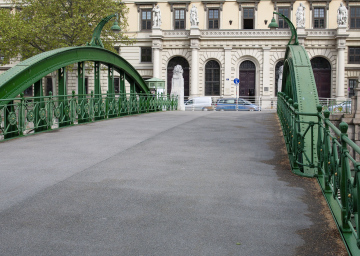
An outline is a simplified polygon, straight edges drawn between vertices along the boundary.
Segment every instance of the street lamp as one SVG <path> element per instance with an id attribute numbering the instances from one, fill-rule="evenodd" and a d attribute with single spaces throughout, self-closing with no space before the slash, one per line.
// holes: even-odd
<path id="1" fill-rule="evenodd" d="M 120 26 L 118 24 L 118 13 L 114 14 L 116 15 L 116 18 L 112 27 L 111 26 L 111 30 L 117 33 L 119 33 L 121 30 Z"/>
<path id="2" fill-rule="evenodd" d="M 293 24 L 287 17 L 280 13 L 274 12 L 272 13 L 275 14 L 276 14 L 284 19 L 287 23 L 291 31 L 291 37 L 288 43 L 289 46 L 293 38 L 295 39 L 295 43 L 294 41 L 293 45 L 299 45 L 297 34 L 297 32 Z M 271 21 L 271 22 L 268 27 L 271 29 L 279 28 L 278 27 L 278 23 L 277 25 L 275 18 L 273 17 Z"/>
<path id="3" fill-rule="evenodd" d="M 272 30 L 273 30 L 279 27 L 279 26 L 276 21 L 274 17 L 273 17 L 270 24 L 267 26 Z"/>
<path id="4" fill-rule="evenodd" d="M 120 26 L 118 24 L 118 14 L 112 14 L 102 19 L 95 29 L 94 30 L 92 38 L 90 42 L 85 45 L 99 47 L 104 48 L 104 46 L 101 40 L 100 35 L 102 30 L 106 23 L 110 21 L 113 17 L 116 17 L 116 19 L 112 27 L 110 28 L 115 32 L 120 32 L 121 30 Z"/>

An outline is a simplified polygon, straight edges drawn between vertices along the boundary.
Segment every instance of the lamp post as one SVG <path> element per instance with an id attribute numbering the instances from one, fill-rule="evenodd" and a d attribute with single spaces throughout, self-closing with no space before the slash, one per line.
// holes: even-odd
<path id="1" fill-rule="evenodd" d="M 115 32 L 120 32 L 121 30 L 120 26 L 118 24 L 118 14 L 112 14 L 102 19 L 95 29 L 94 30 L 92 38 L 89 44 L 88 42 L 87 45 L 90 46 L 100 47 L 104 48 L 104 46 L 101 40 L 101 39 L 100 35 L 102 30 L 106 23 L 110 21 L 113 17 L 117 17 L 116 18 L 112 27 L 110 28 Z"/>
<path id="2" fill-rule="evenodd" d="M 293 44 L 294 45 L 299 45 L 297 34 L 297 32 L 293 24 L 287 17 L 280 13 L 274 12 L 272 13 L 275 14 L 276 14 L 284 19 L 287 23 L 288 24 L 291 31 L 291 37 L 288 43 L 289 46 L 291 42 L 294 37 L 295 40 Z M 276 28 L 278 27 L 278 23 L 277 25 L 275 18 L 273 17 L 271 21 L 271 22 L 268 27 L 271 29 Z"/>

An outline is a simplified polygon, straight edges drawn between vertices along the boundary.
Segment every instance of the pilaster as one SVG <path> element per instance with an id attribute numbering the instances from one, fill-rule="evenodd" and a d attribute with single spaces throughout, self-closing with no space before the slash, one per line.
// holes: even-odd
<path id="1" fill-rule="evenodd" d="M 160 68 L 161 63 L 160 58 L 161 60 L 162 41 L 162 37 L 163 37 L 161 28 L 153 27 L 152 29 L 152 33 L 150 36 L 152 39 L 153 59 L 153 77 L 157 78 L 161 78 L 161 73 L 160 75 L 161 66 Z"/>
<path id="2" fill-rule="evenodd" d="M 190 37 L 189 35 L 190 41 L 190 48 L 192 49 L 191 68 L 191 74 L 190 93 L 190 97 L 195 97 L 200 96 L 198 90 L 198 80 L 199 68 L 198 61 L 199 59 L 198 54 L 200 47 L 200 37 L 201 37 L 199 28 L 196 26 L 192 26 L 190 30 Z"/>
<path id="3" fill-rule="evenodd" d="M 270 84 L 270 53 L 271 47 L 267 46 L 268 47 L 263 47 L 263 87 L 263 96 L 267 96 L 270 95 L 270 88 L 269 90 Z"/>
<path id="4" fill-rule="evenodd" d="M 343 100 L 345 99 L 344 91 L 345 75 L 345 58 L 346 38 L 350 35 L 346 33 L 346 25 L 340 25 L 337 29 L 336 37 L 337 41 L 337 49 L 338 53 L 337 56 L 336 85 L 336 98 Z"/>
<path id="5" fill-rule="evenodd" d="M 224 75 L 225 75 L 224 87 L 223 96 L 231 96 L 231 84 L 232 86 L 231 80 L 232 82 L 231 75 L 231 70 L 232 62 L 231 64 L 232 52 L 232 47 L 224 47 L 225 59 Z M 235 89 L 238 90 L 238 86 L 235 86 Z"/>

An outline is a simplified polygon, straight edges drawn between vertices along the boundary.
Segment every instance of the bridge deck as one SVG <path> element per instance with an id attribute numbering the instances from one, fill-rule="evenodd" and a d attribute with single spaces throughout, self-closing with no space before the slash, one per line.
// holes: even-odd
<path id="1" fill-rule="evenodd" d="M 172 255 L 347 255 L 330 214 L 314 179 L 302 178 L 291 174 L 275 112 L 242 113 L 194 112 L 167 112 L 133 116 L 66 128 L 0 143 L 0 255 Z"/>

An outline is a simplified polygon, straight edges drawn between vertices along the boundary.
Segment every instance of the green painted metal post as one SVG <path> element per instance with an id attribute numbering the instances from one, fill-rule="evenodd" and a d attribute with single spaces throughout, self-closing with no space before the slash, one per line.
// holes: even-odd
<path id="1" fill-rule="evenodd" d="M 95 120 L 99 120 L 104 118 L 105 117 L 106 107 L 104 109 L 103 101 L 101 93 L 100 76 L 100 62 L 96 61 L 94 63 L 94 89 L 95 99 L 95 103 L 97 103 L 99 107 L 99 111 L 97 117 L 96 115 Z"/>
<path id="2" fill-rule="evenodd" d="M 324 191 L 328 193 L 329 192 L 330 194 L 331 190 L 329 184 L 331 176 L 330 169 L 331 165 L 330 158 L 331 147 L 330 136 L 330 130 L 329 126 L 327 122 L 329 121 L 330 111 L 327 110 L 323 112 L 325 118 L 324 141 L 324 182 L 325 186 Z"/>
<path id="3" fill-rule="evenodd" d="M 70 118 L 65 112 L 65 106 L 68 106 L 68 101 L 66 96 L 64 95 L 67 95 L 66 74 L 66 67 L 63 67 L 58 70 L 58 96 L 59 94 L 58 103 L 58 107 L 60 111 L 59 123 L 59 127 L 63 127 L 69 125 L 70 125 Z"/>
<path id="4" fill-rule="evenodd" d="M 106 112 L 108 116 L 108 117 L 112 117 L 117 116 L 114 114 L 115 104 L 115 99 L 114 80 L 114 67 L 111 65 L 109 65 L 108 68 L 108 86 L 107 99 L 107 103 Z"/>
<path id="5" fill-rule="evenodd" d="M 19 124 L 18 126 L 19 128 L 19 134 L 20 136 L 24 134 L 25 128 L 25 102 L 24 93 L 20 93 L 21 101 L 19 104 L 19 122 L 18 120 Z"/>
<path id="6" fill-rule="evenodd" d="M 43 92 L 42 79 L 41 79 L 35 83 L 34 86 L 34 94 L 35 100 L 34 98 L 35 106 L 35 118 L 34 120 L 35 132 L 39 132 L 42 131 L 47 130 L 45 120 L 43 120 L 43 112 L 45 109 L 45 104 L 43 98 Z M 40 115 L 41 113 L 41 117 Z"/>
<path id="7" fill-rule="evenodd" d="M 86 93 L 85 86 L 85 62 L 78 62 L 78 95 L 84 95 Z"/>
<path id="8" fill-rule="evenodd" d="M 80 107 L 78 109 L 81 111 L 73 111 L 72 114 L 74 114 L 73 121 L 74 123 L 74 119 L 77 112 L 78 115 L 78 123 L 83 123 L 88 121 L 82 117 L 82 115 L 84 108 L 84 102 L 86 98 L 85 78 L 85 62 L 78 62 L 78 101 L 77 105 Z M 74 97 L 72 103 L 74 104 Z M 71 106 L 74 107 L 75 109 L 75 106 Z"/>
<path id="9" fill-rule="evenodd" d="M 341 122 L 339 126 L 341 133 L 341 158 L 340 163 L 341 161 L 340 178 L 340 185 L 341 207 L 341 228 L 343 232 L 349 231 L 349 226 L 347 220 L 347 199 L 348 195 L 347 190 L 348 183 L 347 183 L 349 178 L 347 174 L 348 164 L 348 159 L 346 154 L 348 153 L 347 147 L 347 143 L 344 141 L 344 137 L 347 137 L 347 133 L 348 127 L 347 123 L 343 122 Z"/>

